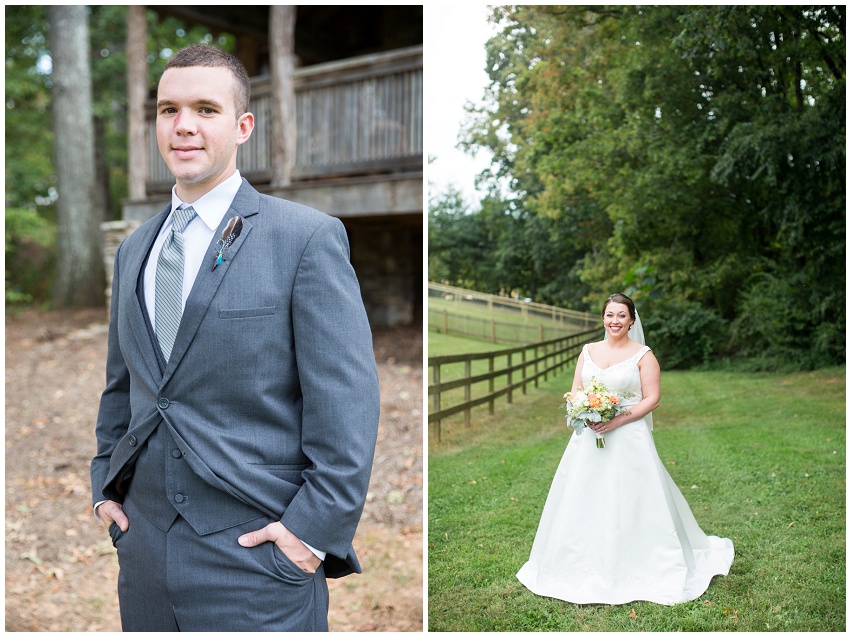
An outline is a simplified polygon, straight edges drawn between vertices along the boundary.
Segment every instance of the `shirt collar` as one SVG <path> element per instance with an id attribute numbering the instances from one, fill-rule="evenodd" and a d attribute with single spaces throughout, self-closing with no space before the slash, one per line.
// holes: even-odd
<path id="1" fill-rule="evenodd" d="M 210 231 L 215 231 L 221 222 L 242 184 L 241 173 L 237 169 L 234 174 L 208 192 L 191 204 L 186 204 L 176 195 L 176 185 L 172 191 L 172 211 L 183 205 L 191 205 Z"/>

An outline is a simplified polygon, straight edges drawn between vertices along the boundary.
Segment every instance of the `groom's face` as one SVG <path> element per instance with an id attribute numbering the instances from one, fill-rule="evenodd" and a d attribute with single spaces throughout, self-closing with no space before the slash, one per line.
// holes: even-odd
<path id="1" fill-rule="evenodd" d="M 235 78 L 229 69 L 222 67 L 178 67 L 165 70 L 158 87 L 156 128 L 159 151 L 177 182 L 177 194 L 184 201 L 191 203 L 233 174 L 236 168 L 237 147 L 249 139 L 255 120 L 250 112 L 237 117 L 235 102 Z"/>

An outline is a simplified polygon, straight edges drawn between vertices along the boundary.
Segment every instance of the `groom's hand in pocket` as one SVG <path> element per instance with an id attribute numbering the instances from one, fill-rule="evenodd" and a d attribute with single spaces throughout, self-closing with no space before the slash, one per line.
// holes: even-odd
<path id="1" fill-rule="evenodd" d="M 238 541 L 241 546 L 248 547 L 253 547 L 268 541 L 274 542 L 278 548 L 289 559 L 306 573 L 314 573 L 321 563 L 320 559 L 296 536 L 291 532 L 280 522 L 273 522 L 265 527 L 239 537 Z"/>
<path id="2" fill-rule="evenodd" d="M 129 521 L 120 504 L 110 500 L 100 503 L 95 511 L 97 516 L 104 524 L 108 529 L 114 521 L 122 531 L 126 532 L 129 527 Z"/>

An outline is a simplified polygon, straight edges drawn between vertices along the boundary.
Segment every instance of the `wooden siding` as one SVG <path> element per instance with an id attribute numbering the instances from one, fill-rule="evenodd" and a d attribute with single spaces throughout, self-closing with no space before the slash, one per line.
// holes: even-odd
<path id="1" fill-rule="evenodd" d="M 295 71 L 298 135 L 293 179 L 300 180 L 334 176 L 338 177 L 409 170 L 423 170 L 423 83 L 422 50 L 420 46 L 302 68 Z M 270 80 L 264 76 L 252 80 L 251 112 L 255 115 L 255 131 L 239 152 L 237 165 L 242 174 L 255 184 L 269 183 L 272 175 L 271 114 L 272 98 Z M 155 110 L 153 101 L 149 104 L 147 127 L 148 161 L 148 192 L 160 192 L 169 188 L 174 182 L 156 147 Z"/>

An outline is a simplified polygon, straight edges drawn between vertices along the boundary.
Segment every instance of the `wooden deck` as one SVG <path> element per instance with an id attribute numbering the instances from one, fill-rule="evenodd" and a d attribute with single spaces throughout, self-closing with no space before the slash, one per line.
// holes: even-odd
<path id="1" fill-rule="evenodd" d="M 422 46 L 402 49 L 301 68 L 295 71 L 297 126 L 296 163 L 293 172 L 294 183 L 319 179 L 423 171 L 423 77 Z M 238 155 L 238 169 L 256 187 L 269 183 L 272 175 L 271 113 L 272 99 L 269 77 L 257 77 L 252 79 L 252 98 L 250 109 L 255 115 L 256 125 L 252 138 L 242 146 Z M 174 182 L 157 149 L 155 127 L 155 103 L 152 99 L 146 106 L 148 174 L 146 181 L 148 195 L 169 191 Z"/>

